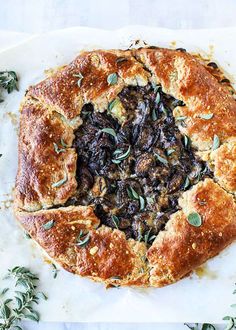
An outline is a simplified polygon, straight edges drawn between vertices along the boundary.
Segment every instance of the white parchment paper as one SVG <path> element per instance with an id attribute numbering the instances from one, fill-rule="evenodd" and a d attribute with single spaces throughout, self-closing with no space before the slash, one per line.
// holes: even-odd
<path id="1" fill-rule="evenodd" d="M 229 73 L 230 80 L 234 80 L 236 73 L 236 48 L 235 43 L 236 29 L 175 31 L 163 29 L 138 26 L 133 26 L 114 31 L 107 31 L 85 28 L 75 28 L 57 31 L 34 37 L 18 46 L 0 53 L 0 70 L 14 70 L 19 74 L 20 80 L 19 86 L 21 91 L 5 96 L 5 102 L 0 104 L 0 151 L 3 155 L 0 159 L 0 278 L 6 273 L 7 269 L 16 265 L 24 265 L 39 274 L 41 289 L 48 294 L 49 298 L 47 302 L 41 302 L 39 308 L 43 321 L 136 322 L 207 322 L 218 323 L 222 321 L 222 317 L 232 313 L 229 306 L 233 301 L 232 291 L 236 277 L 236 244 L 231 245 L 218 256 L 211 260 L 195 274 L 173 285 L 160 289 L 138 289 L 126 288 L 105 290 L 104 286 L 60 270 L 56 279 L 53 278 L 52 267 L 45 259 L 40 249 L 30 240 L 25 239 L 24 234 L 15 222 L 12 211 L 12 192 L 17 166 L 17 128 L 19 103 L 27 87 L 39 81 L 44 78 L 44 70 L 70 62 L 82 49 L 107 48 L 128 48 L 133 40 L 140 39 L 145 40 L 149 45 L 184 47 L 191 51 L 195 51 L 210 55 Z M 5 286 L 0 279 L 0 288 Z"/>

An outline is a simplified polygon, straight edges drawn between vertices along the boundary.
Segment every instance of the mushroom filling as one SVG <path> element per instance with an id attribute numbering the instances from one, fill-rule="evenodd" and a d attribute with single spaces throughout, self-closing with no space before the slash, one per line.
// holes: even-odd
<path id="1" fill-rule="evenodd" d="M 213 176 L 207 164 L 199 159 L 191 146 L 191 142 L 187 136 L 182 136 L 176 125 L 172 112 L 176 106 L 184 106 L 183 102 L 175 99 L 161 91 L 161 87 L 149 84 L 144 87 L 125 87 L 117 97 L 110 103 L 106 112 L 101 113 L 94 110 L 92 105 L 88 104 L 83 107 L 81 114 L 84 123 L 75 132 L 75 138 L 73 144 L 78 153 L 77 169 L 78 191 L 68 202 L 68 205 L 94 205 L 95 213 L 101 221 L 101 223 L 113 228 L 118 228 L 125 233 L 127 238 L 133 238 L 151 245 L 159 231 L 163 229 L 171 214 L 179 210 L 178 199 L 182 192 L 206 176 Z"/>

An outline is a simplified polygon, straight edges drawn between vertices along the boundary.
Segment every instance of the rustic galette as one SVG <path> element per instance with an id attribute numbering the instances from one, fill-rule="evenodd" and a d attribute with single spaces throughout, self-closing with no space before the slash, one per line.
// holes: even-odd
<path id="1" fill-rule="evenodd" d="M 179 280 L 210 258 L 216 255 L 236 238 L 236 206 L 235 202 L 236 180 L 236 103 L 232 87 L 213 61 L 208 63 L 198 56 L 189 54 L 183 49 L 174 50 L 151 47 L 134 50 L 99 50 L 82 53 L 71 63 L 54 71 L 47 79 L 29 88 L 21 105 L 19 148 L 19 162 L 15 193 L 15 211 L 18 221 L 33 239 L 56 261 L 69 271 L 105 283 L 109 286 L 128 285 L 161 287 Z"/>

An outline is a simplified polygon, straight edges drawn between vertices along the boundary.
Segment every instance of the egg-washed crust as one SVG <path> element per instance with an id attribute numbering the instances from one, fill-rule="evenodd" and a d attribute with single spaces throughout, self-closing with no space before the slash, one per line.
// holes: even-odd
<path id="1" fill-rule="evenodd" d="M 210 161 L 212 161 L 214 165 L 214 173 L 215 177 L 222 186 L 223 187 L 228 191 L 232 193 L 236 193 L 236 142 L 230 142 L 224 144 L 217 149 L 211 152 L 210 157 Z"/>
<path id="2" fill-rule="evenodd" d="M 24 210 L 32 211 L 50 207 L 56 204 L 63 204 L 75 192 L 77 185 L 75 176 L 77 155 L 74 149 L 70 147 L 74 138 L 73 129 L 63 121 L 62 117 L 57 113 L 49 109 L 44 105 L 36 100 L 26 97 L 22 103 L 20 111 L 21 111 L 20 130 L 19 143 L 18 170 L 16 182 L 16 193 L 15 198 L 17 203 L 17 207 Z M 61 180 L 66 181 L 60 185 Z M 67 146 L 63 147 L 61 142 Z"/>
<path id="3" fill-rule="evenodd" d="M 15 213 L 20 224 L 45 251 L 64 268 L 71 272 L 105 283 L 109 286 L 125 285 L 148 286 L 161 286 L 172 283 L 180 279 L 207 260 L 217 254 L 236 238 L 235 204 L 232 193 L 236 192 L 236 146 L 236 103 L 230 92 L 192 55 L 181 51 L 157 48 L 144 48 L 136 50 L 124 51 L 117 50 L 84 52 L 68 65 L 57 70 L 49 77 L 35 86 L 31 86 L 21 105 L 18 166 L 15 194 Z M 94 215 L 92 206 L 62 206 L 77 190 L 76 173 L 77 152 L 71 147 L 74 137 L 73 131 L 81 124 L 80 112 L 84 104 L 92 103 L 95 110 L 105 111 L 110 103 L 125 86 L 134 85 L 145 86 L 148 82 L 161 83 L 164 92 L 183 101 L 186 105 L 175 109 L 174 116 L 186 116 L 185 125 L 179 125 L 180 131 L 191 139 L 193 145 L 200 151 L 207 151 L 207 160 L 214 171 L 216 182 L 209 178 L 185 192 L 179 202 L 181 210 L 171 216 L 164 230 L 160 232 L 148 252 L 145 244 L 132 239 L 126 240 L 124 232 L 100 225 L 99 219 Z M 187 215 L 192 212 L 198 212 L 204 221 L 201 227 L 194 227 L 187 222 Z M 89 235 L 89 242 L 82 247 L 76 243 L 81 231 Z M 111 73 L 118 73 L 118 82 L 113 85 L 108 85 L 107 78 Z M 221 145 L 215 150 L 211 151 L 214 134 L 219 137 Z M 53 226 L 46 230 L 44 225 L 53 220 Z M 200 117 L 204 114 L 213 114 L 209 120 Z"/>
<path id="4" fill-rule="evenodd" d="M 160 232 L 153 244 L 147 253 L 151 268 L 150 275 L 150 283 L 151 285 L 160 287 L 177 281 L 210 258 L 216 255 L 236 238 L 236 223 L 235 219 L 236 209 L 236 205 L 232 196 L 225 191 L 210 179 L 206 179 L 199 183 L 191 189 L 185 192 L 179 202 L 182 210 L 172 215 L 166 226 L 164 231 Z M 201 215 L 203 224 L 199 227 L 195 227 L 189 224 L 186 217 L 192 212 L 196 212 Z"/>
<path id="5" fill-rule="evenodd" d="M 208 72 L 204 66 L 198 62 L 196 58 L 185 52 L 174 51 L 169 49 L 158 49 L 154 51 L 149 49 L 142 49 L 136 53 L 138 57 L 152 73 L 154 81 L 161 84 L 164 92 L 173 96 L 178 99 L 182 100 L 187 106 L 179 108 L 174 113 L 175 116 L 187 116 L 184 126 L 179 125 L 180 131 L 190 137 L 194 146 L 201 150 L 206 150 L 211 148 L 214 135 L 218 136 L 221 142 L 224 142 L 236 139 L 236 104 L 235 100 L 227 88 L 224 88 L 210 72 Z M 200 117 L 205 114 L 213 114 L 212 118 L 207 120 Z"/>
<path id="6" fill-rule="evenodd" d="M 146 247 L 144 243 L 137 242 L 132 239 L 127 241 L 123 232 L 102 226 L 96 230 L 100 222 L 95 215 L 91 206 L 71 206 L 54 209 L 37 211 L 30 213 L 22 211 L 17 211 L 16 216 L 20 224 L 39 245 L 46 251 L 48 255 L 59 263 L 64 268 L 69 271 L 80 275 L 89 277 L 95 280 L 104 282 L 108 285 L 131 285 L 148 286 L 148 268 L 146 262 Z M 82 230 L 85 238 L 88 234 L 90 238 L 88 244 L 84 247 L 80 247 L 77 240 Z M 47 229 L 47 224 L 51 225 Z"/>

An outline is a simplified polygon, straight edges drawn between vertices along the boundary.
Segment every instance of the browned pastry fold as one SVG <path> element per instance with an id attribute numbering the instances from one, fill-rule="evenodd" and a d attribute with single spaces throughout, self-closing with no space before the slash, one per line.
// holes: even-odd
<path id="1" fill-rule="evenodd" d="M 183 277 L 210 258 L 216 255 L 236 238 L 236 223 L 235 219 L 236 209 L 236 205 L 232 196 L 226 192 L 210 179 L 204 181 L 199 183 L 191 189 L 183 194 L 182 198 L 179 202 L 182 210 L 172 215 L 166 226 L 164 231 L 160 232 L 153 244 L 147 252 L 149 262 L 152 268 L 150 274 L 150 284 L 158 287 L 175 282 Z M 188 223 L 187 216 L 193 212 L 197 212 L 201 215 L 203 223 L 200 227 L 195 227 Z"/>
<path id="2" fill-rule="evenodd" d="M 15 192 L 15 211 L 18 221 L 39 245 L 54 259 L 69 271 L 111 285 L 163 286 L 179 280 L 208 259 L 216 255 L 236 238 L 235 202 L 232 195 L 236 190 L 236 102 L 228 89 L 224 88 L 212 74 L 194 57 L 187 53 L 175 50 L 156 48 L 144 48 L 136 50 L 126 51 L 117 50 L 84 52 L 68 65 L 59 69 L 49 77 L 35 86 L 31 86 L 21 105 L 18 169 Z M 186 116 L 185 125 L 179 125 L 179 130 L 190 138 L 194 147 L 201 151 L 207 151 L 207 159 L 214 172 L 216 182 L 210 179 L 200 182 L 189 190 L 184 192 L 179 204 L 182 209 L 176 213 L 172 214 L 164 230 L 159 233 L 151 247 L 147 250 L 145 244 L 131 239 L 127 240 L 124 233 L 119 230 L 109 228 L 103 225 L 98 227 L 100 223 L 91 206 L 73 206 L 63 207 L 67 200 L 75 194 L 77 189 L 76 172 L 77 155 L 72 145 L 75 130 L 81 123 L 80 113 L 84 104 L 92 103 L 95 110 L 105 111 L 111 101 L 115 99 L 125 86 L 133 85 L 145 86 L 149 82 L 161 84 L 163 91 L 184 102 L 186 106 L 178 107 L 174 110 L 174 116 Z M 199 228 L 188 224 L 187 216 L 192 212 L 199 212 L 204 223 Z M 77 243 L 77 239 L 81 232 L 89 234 L 89 243 L 82 249 Z M 119 76 L 115 85 L 108 85 L 107 76 L 115 72 Z M 211 152 L 214 135 L 220 139 L 220 147 Z M 46 230 L 45 226 L 50 220 L 54 226 Z M 201 118 L 205 114 L 212 114 L 210 119 Z M 78 83 L 78 74 L 82 83 Z"/>
<path id="3" fill-rule="evenodd" d="M 187 53 L 173 50 L 160 48 L 154 51 L 151 49 L 145 49 L 139 50 L 135 53 L 152 73 L 152 79 L 156 82 L 161 84 L 164 91 L 178 99 L 182 100 L 187 106 L 179 108 L 176 112 L 176 116 L 187 116 L 186 126 L 179 125 L 180 131 L 190 137 L 194 145 L 200 150 L 210 149 L 212 145 L 214 134 L 218 136 L 221 142 L 235 140 L 236 134 L 236 103 L 233 97 L 228 90 L 220 85 L 216 78 L 207 71 L 205 67 L 198 62 L 194 57 Z M 210 113 L 214 116 L 208 120 L 203 119 L 199 116 Z"/>
<path id="4" fill-rule="evenodd" d="M 46 252 L 66 269 L 71 272 L 90 277 L 95 280 L 103 281 L 108 285 L 135 285 L 146 286 L 148 283 L 148 270 L 145 262 L 146 248 L 145 244 L 131 240 L 127 241 L 123 232 L 102 226 L 95 230 L 99 224 L 98 218 L 94 215 L 92 207 L 83 206 L 75 207 L 70 206 L 56 209 L 36 211 L 31 213 L 19 211 L 15 213 L 20 224 L 30 235 Z M 77 238 L 82 230 L 84 234 L 89 233 L 90 237 L 89 243 L 85 247 L 81 248 L 77 243 Z M 52 227 L 48 228 L 44 226 L 50 222 L 53 222 Z"/>
<path id="5" fill-rule="evenodd" d="M 21 105 L 21 114 L 19 144 L 19 149 L 18 170 L 16 182 L 16 193 L 15 198 L 17 203 L 17 207 L 29 211 L 50 207 L 55 204 L 63 204 L 75 192 L 77 185 L 75 177 L 77 155 L 73 149 L 69 147 L 72 143 L 74 137 L 72 128 L 66 124 L 58 113 L 48 110 L 48 108 L 35 100 L 26 98 Z M 69 146 L 65 148 L 61 145 L 62 141 Z M 61 180 L 65 181 L 64 184 L 60 184 Z"/>

